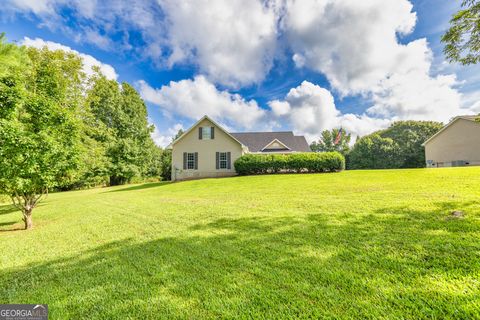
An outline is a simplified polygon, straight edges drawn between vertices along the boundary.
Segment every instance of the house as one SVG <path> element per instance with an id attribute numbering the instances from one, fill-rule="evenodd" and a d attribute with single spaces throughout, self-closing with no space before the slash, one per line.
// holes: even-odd
<path id="1" fill-rule="evenodd" d="M 474 120 L 479 116 L 457 116 L 449 123 L 424 143 L 427 167 L 446 167 L 465 166 L 480 165 L 480 123 Z"/>
<path id="2" fill-rule="evenodd" d="M 180 180 L 210 177 L 220 177 L 236 175 L 233 164 L 236 159 L 245 154 L 250 153 L 264 154 L 306 152 L 312 152 L 304 136 L 295 136 L 292 131 L 284 132 L 252 132 L 230 133 L 207 116 L 204 116 L 169 146 L 172 150 L 172 180 Z"/>

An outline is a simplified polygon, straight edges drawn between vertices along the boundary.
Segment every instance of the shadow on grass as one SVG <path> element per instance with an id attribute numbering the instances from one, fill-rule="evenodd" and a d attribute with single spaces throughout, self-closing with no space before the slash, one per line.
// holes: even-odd
<path id="1" fill-rule="evenodd" d="M 131 191 L 142 190 L 147 189 L 154 188 L 167 185 L 171 183 L 170 181 L 160 181 L 162 182 L 146 183 L 138 185 L 131 186 L 119 189 L 108 191 L 107 192 L 107 193 L 116 192 Z"/>
<path id="2" fill-rule="evenodd" d="M 17 211 L 19 211 L 15 206 L 11 205 L 0 205 L 0 215 L 8 214 Z"/>
<path id="3" fill-rule="evenodd" d="M 17 223 L 17 221 L 11 221 L 9 222 L 4 222 L 0 223 L 0 227 L 3 226 L 7 226 L 12 225 Z"/>
<path id="4" fill-rule="evenodd" d="M 415 211 L 401 207 L 384 209 L 370 215 L 347 216 L 339 223 L 326 214 L 312 214 L 306 217 L 273 217 L 221 219 L 208 223 L 194 225 L 186 236 L 162 238 L 146 242 L 129 239 L 110 243 L 72 257 L 10 270 L 4 269 L 0 275 L 0 300 L 6 303 L 48 303 L 52 318 L 118 318 L 123 317 L 149 319 L 166 318 L 256 318 L 264 316 L 275 318 L 473 318 L 479 317 L 480 287 L 475 277 L 480 273 L 479 221 L 472 219 L 449 221 L 438 217 L 437 211 Z"/>

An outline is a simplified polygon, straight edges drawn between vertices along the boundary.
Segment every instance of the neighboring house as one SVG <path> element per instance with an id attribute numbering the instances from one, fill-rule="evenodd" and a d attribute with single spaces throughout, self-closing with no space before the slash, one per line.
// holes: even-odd
<path id="1" fill-rule="evenodd" d="M 427 167 L 447 167 L 480 165 L 480 123 L 474 120 L 479 116 L 460 116 L 455 118 L 448 124 L 424 143 Z"/>
<path id="2" fill-rule="evenodd" d="M 204 116 L 169 146 L 172 150 L 172 180 L 179 180 L 209 177 L 216 177 L 231 176 L 236 174 L 233 164 L 235 160 L 244 154 L 249 153 L 271 154 L 278 153 L 312 152 L 304 136 L 296 136 L 291 132 L 256 132 L 230 133 L 212 120 L 208 116 Z"/>

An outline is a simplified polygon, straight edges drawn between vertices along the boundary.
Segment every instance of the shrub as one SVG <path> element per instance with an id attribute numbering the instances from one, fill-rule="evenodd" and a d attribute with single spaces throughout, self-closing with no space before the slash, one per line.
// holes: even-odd
<path id="1" fill-rule="evenodd" d="M 337 152 L 325 152 L 323 153 L 303 153 L 281 154 L 246 154 L 237 159 L 234 164 L 235 169 L 239 175 L 263 174 L 285 172 L 297 172 L 295 173 L 306 172 L 314 173 L 317 172 L 335 172 L 345 169 L 345 160 L 344 156 Z"/>

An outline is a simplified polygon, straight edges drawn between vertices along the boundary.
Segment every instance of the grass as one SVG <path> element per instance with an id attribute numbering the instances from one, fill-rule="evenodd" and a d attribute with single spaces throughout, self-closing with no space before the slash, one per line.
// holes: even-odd
<path id="1" fill-rule="evenodd" d="M 10 231 L 21 227 L 20 214 L 8 205 L 0 205 L 0 303 L 48 303 L 51 319 L 74 319 L 240 318 L 390 318 L 394 319 L 445 318 L 465 319 L 480 318 L 480 168 L 446 168 L 409 170 L 349 171 L 336 174 L 257 176 L 202 180 L 177 183 L 158 183 L 52 194 L 34 213 L 34 231 Z M 462 210 L 464 218 L 452 218 L 451 210 Z"/>

